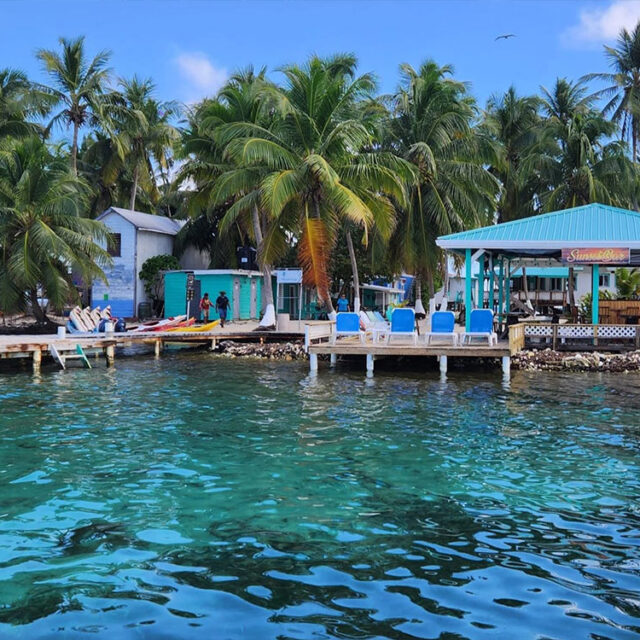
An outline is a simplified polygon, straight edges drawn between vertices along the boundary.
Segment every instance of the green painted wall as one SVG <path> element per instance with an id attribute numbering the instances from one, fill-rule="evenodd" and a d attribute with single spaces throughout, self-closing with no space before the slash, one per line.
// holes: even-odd
<path id="1" fill-rule="evenodd" d="M 251 280 L 255 279 L 257 300 L 256 305 L 256 315 L 259 315 L 261 307 L 261 278 L 251 278 L 247 276 L 238 274 L 196 274 L 196 281 L 200 281 L 200 295 L 208 294 L 214 303 L 220 292 L 224 290 L 230 301 L 230 306 L 228 317 L 231 318 L 234 310 L 234 280 L 238 279 L 240 284 L 239 319 L 246 320 L 251 319 Z M 186 304 L 186 272 L 173 272 L 165 275 L 165 317 L 177 315 L 185 312 Z M 213 307 L 209 316 L 211 320 L 219 318 Z M 194 303 L 194 313 L 197 308 L 199 300 Z"/>
<path id="2" fill-rule="evenodd" d="M 165 290 L 165 318 L 181 315 L 186 313 L 186 281 L 187 277 L 185 272 L 171 272 L 165 274 L 164 280 Z"/>

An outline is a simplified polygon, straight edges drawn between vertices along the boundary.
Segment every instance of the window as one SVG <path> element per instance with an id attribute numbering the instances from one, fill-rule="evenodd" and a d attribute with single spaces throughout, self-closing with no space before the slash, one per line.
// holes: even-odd
<path id="1" fill-rule="evenodd" d="M 610 287 L 610 273 L 605 273 L 607 274 L 603 274 L 599 275 L 599 286 L 602 287 Z"/>
<path id="2" fill-rule="evenodd" d="M 115 257 L 121 257 L 121 233 L 113 233 L 108 236 L 107 245 L 107 251 L 110 256 Z"/>

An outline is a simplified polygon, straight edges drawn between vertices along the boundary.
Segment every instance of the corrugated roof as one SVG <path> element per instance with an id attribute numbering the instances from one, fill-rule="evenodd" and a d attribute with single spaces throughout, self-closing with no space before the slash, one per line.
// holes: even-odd
<path id="1" fill-rule="evenodd" d="M 139 230 L 149 231 L 171 235 L 176 235 L 185 223 L 185 221 L 178 221 L 164 216 L 156 215 L 115 207 L 111 207 L 96 218 L 100 220 L 111 212 L 115 212 L 132 224 Z"/>
<path id="2" fill-rule="evenodd" d="M 577 247 L 611 247 L 640 248 L 640 213 L 600 204 L 591 204 L 583 206 L 531 217 L 523 219 L 439 237 L 437 241 L 438 246 L 447 249 L 553 249 Z"/>

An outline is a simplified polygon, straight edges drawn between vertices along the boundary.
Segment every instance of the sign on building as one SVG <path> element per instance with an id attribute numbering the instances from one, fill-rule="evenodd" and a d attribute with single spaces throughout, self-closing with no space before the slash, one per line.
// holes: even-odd
<path id="1" fill-rule="evenodd" d="M 630 261 L 630 250 L 627 248 L 573 248 L 571 249 L 562 249 L 561 254 L 562 262 L 569 264 L 628 264 Z"/>

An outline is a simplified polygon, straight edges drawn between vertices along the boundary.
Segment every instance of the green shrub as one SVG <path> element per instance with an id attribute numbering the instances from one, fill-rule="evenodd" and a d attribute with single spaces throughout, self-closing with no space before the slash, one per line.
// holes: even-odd
<path id="1" fill-rule="evenodd" d="M 144 288 L 147 295 L 151 300 L 153 311 L 155 315 L 160 315 L 164 304 L 164 282 L 163 271 L 180 270 L 180 264 L 177 258 L 171 255 L 165 254 L 151 257 L 144 262 L 140 271 L 139 275 L 144 284 Z"/>

